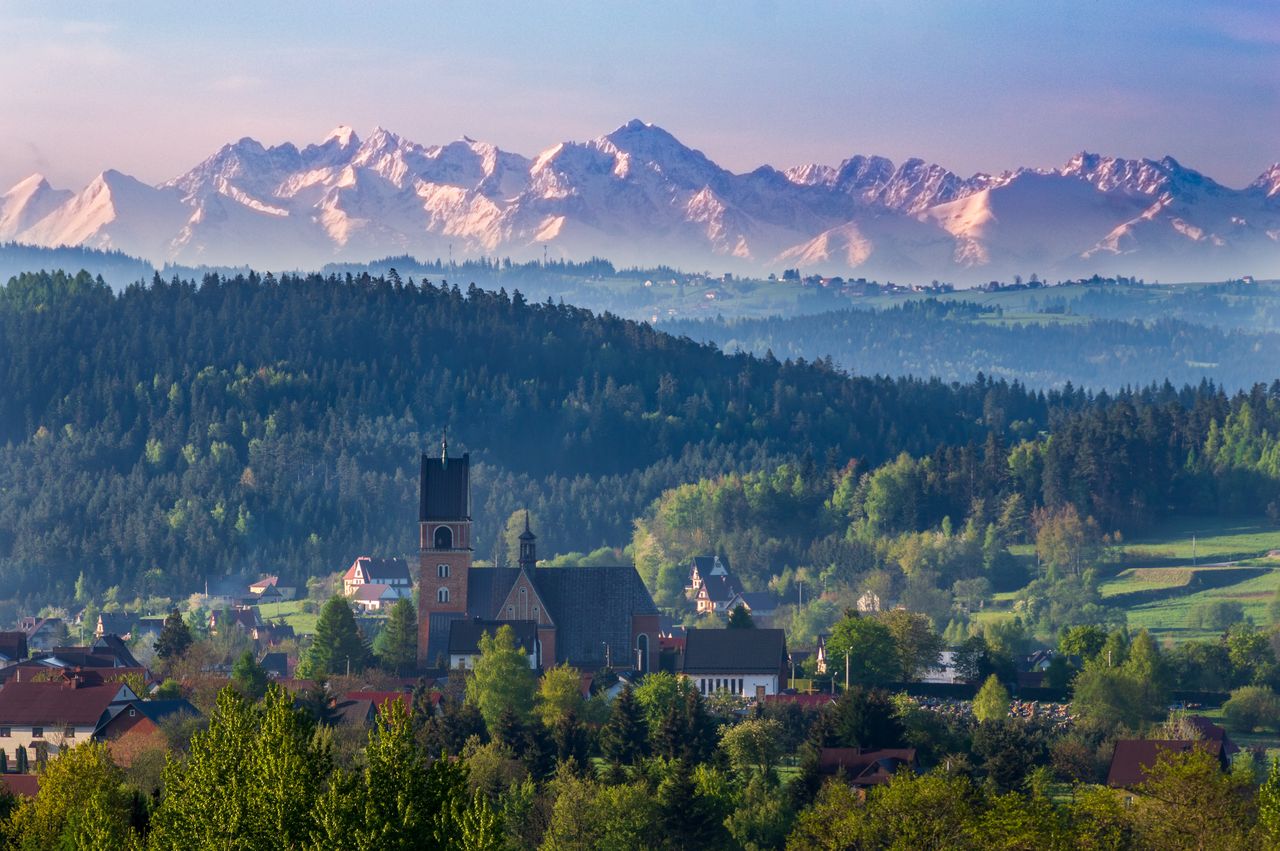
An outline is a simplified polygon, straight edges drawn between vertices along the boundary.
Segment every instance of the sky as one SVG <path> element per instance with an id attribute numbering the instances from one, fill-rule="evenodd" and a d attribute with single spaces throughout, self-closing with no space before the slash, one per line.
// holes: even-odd
<path id="1" fill-rule="evenodd" d="M 635 117 L 655 123 L 733 171 L 841 160 L 857 153 L 931 160 L 962 174 L 1059 165 L 1081 150 L 1131 157 L 1169 155 L 1232 186 L 1243 186 L 1280 158 L 1280 13 L 1275 2 L 1042 0 L 850 0 L 828 3 L 736 2 L 368 2 L 58 2 L 0 2 L 0 191 L 37 170 L 59 188 L 79 188 L 107 167 L 156 183 L 181 174 L 227 142 L 249 135 L 267 144 L 320 141 L 334 125 L 351 124 L 362 136 L 378 124 L 425 145 L 468 135 L 529 156 L 560 141 L 598 137 Z"/>

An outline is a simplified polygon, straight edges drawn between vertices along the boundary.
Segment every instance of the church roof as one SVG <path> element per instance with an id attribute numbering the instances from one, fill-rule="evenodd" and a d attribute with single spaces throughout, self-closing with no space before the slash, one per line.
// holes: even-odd
<path id="1" fill-rule="evenodd" d="M 605 666 L 607 646 L 609 659 L 614 665 L 625 667 L 631 664 L 632 645 L 631 641 L 632 617 L 636 615 L 657 615 L 658 611 L 634 566 L 540 567 L 528 572 L 556 627 L 556 661 L 566 661 L 582 670 L 593 671 Z M 521 571 L 514 568 L 472 568 L 468 575 L 468 607 L 475 616 L 497 619 L 501 617 L 500 607 Z"/>
<path id="2" fill-rule="evenodd" d="M 431 457 L 423 453 L 420 486 L 420 521 L 447 520 L 470 520 L 470 507 L 469 476 L 469 453 L 465 453 L 459 458 Z"/>

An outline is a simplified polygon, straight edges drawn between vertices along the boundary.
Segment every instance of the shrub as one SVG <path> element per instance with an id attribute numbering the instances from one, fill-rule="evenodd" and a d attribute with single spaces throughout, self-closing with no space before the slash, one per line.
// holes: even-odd
<path id="1" fill-rule="evenodd" d="M 1241 732 L 1252 732 L 1258 728 L 1275 729 L 1280 726 L 1280 698 L 1268 688 L 1260 686 L 1245 686 L 1231 692 L 1231 698 L 1223 705 L 1223 714 L 1228 726 L 1232 729 Z"/>
<path id="2" fill-rule="evenodd" d="M 1224 631 L 1231 626 L 1245 620 L 1243 603 L 1233 600 L 1212 600 L 1201 604 L 1191 611 L 1190 624 L 1193 628 Z"/>

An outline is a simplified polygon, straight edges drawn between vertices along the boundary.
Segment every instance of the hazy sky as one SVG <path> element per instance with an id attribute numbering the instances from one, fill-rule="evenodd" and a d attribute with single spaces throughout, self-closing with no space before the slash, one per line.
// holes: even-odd
<path id="1" fill-rule="evenodd" d="M 838 161 L 855 153 L 924 157 L 965 174 L 1024 165 L 1056 166 L 1081 149 L 1127 156 L 1172 156 L 1231 185 L 1243 185 L 1280 157 L 1280 4 L 1269 2 L 965 0 L 810 3 L 752 2 L 378 2 L 338 4 L 306 2 L 0 2 L 0 190 L 37 169 L 59 186 L 77 188 L 108 166 L 155 183 L 179 174 L 227 142 L 248 135 L 267 143 L 318 141 L 334 124 L 351 124 L 362 135 L 378 123 L 422 143 L 445 142 L 465 134 L 529 155 L 561 140 L 593 138 L 636 116 L 659 124 L 730 169 Z"/>

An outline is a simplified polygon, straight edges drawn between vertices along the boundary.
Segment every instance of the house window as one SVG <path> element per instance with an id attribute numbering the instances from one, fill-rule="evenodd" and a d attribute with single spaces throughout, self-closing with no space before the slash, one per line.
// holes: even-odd
<path id="1" fill-rule="evenodd" d="M 42 727 L 33 727 L 31 734 L 32 738 L 43 738 L 44 732 Z"/>
<path id="2" fill-rule="evenodd" d="M 507 606 L 507 614 L 510 619 L 514 616 L 514 606 Z"/>
<path id="3" fill-rule="evenodd" d="M 66 726 L 64 733 L 64 738 L 75 738 L 76 731 L 74 726 Z"/>
<path id="4" fill-rule="evenodd" d="M 648 672 L 649 668 L 649 639 L 648 635 L 642 633 L 637 638 L 636 646 L 638 661 L 637 669 L 641 672 Z"/>
<path id="5" fill-rule="evenodd" d="M 438 564 L 438 578 L 448 578 L 450 573 L 448 564 L 440 563 L 442 564 Z"/>
<path id="6" fill-rule="evenodd" d="M 135 709 L 131 707 L 128 712 L 129 717 L 135 717 L 136 715 L 136 709 Z"/>
<path id="7" fill-rule="evenodd" d="M 445 587 L 438 588 L 437 597 L 437 601 L 440 603 L 449 603 L 449 589 Z"/>
<path id="8" fill-rule="evenodd" d="M 434 537 L 434 548 L 440 550 L 452 549 L 453 545 L 453 534 L 451 528 L 446 526 L 440 526 L 435 530 Z"/>
<path id="9" fill-rule="evenodd" d="M 6 738 L 11 736 L 11 731 L 10 727 L 0 727 L 0 738 Z"/>

